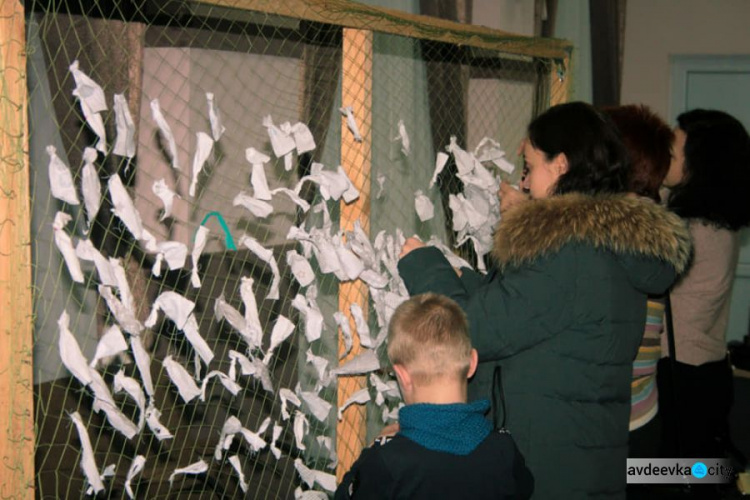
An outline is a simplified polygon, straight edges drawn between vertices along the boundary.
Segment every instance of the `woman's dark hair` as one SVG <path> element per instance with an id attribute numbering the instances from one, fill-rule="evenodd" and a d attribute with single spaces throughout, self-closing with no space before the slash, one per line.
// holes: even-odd
<path id="1" fill-rule="evenodd" d="M 750 225 L 750 135 L 736 118 L 722 111 L 697 109 L 681 114 L 677 119 L 679 128 L 686 134 L 684 150 L 684 179 L 672 189 L 667 202 L 669 208 L 681 217 L 701 219 L 717 227 L 735 230 Z"/>
<path id="2" fill-rule="evenodd" d="M 628 157 L 624 146 L 614 125 L 607 117 L 590 105 L 582 102 L 572 102 L 552 107 L 532 121 L 528 128 L 528 138 L 533 146 L 544 153 L 548 161 L 562 153 L 566 155 L 569 170 L 558 178 L 554 193 L 561 194 L 576 192 L 588 194 L 625 192 L 627 188 Z"/>
<path id="3" fill-rule="evenodd" d="M 655 113 L 645 106 L 641 105 L 622 105 L 624 106 L 609 107 L 602 110 L 613 122 L 617 128 L 630 158 L 630 168 L 628 174 L 628 190 L 642 196 L 650 198 L 656 201 L 660 201 L 659 190 L 670 166 L 671 158 L 671 150 L 674 134 L 670 126 Z"/>

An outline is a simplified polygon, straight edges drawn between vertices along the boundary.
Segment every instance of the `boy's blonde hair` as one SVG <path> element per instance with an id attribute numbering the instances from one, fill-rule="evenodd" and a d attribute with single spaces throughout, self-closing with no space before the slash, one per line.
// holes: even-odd
<path id="1" fill-rule="evenodd" d="M 446 376 L 465 380 L 470 366 L 472 349 L 468 329 L 468 321 L 465 314 L 458 304 L 448 297 L 431 293 L 427 293 L 411 297 L 397 308 L 390 321 L 388 335 L 388 355 L 391 363 L 405 366 L 417 384 L 430 384 L 434 379 Z"/>

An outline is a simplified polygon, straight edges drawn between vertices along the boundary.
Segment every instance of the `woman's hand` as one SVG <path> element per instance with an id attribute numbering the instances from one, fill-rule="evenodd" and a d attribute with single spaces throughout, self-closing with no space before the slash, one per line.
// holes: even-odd
<path id="1" fill-rule="evenodd" d="M 402 258 L 412 251 L 418 248 L 424 247 L 425 245 L 421 240 L 415 237 L 409 237 L 405 242 L 402 248 L 400 253 L 399 258 Z"/>
<path id="2" fill-rule="evenodd" d="M 384 427 L 380 432 L 376 439 L 386 437 L 392 437 L 400 431 L 400 426 L 398 422 L 391 424 Z"/>
<path id="3" fill-rule="evenodd" d="M 516 189 L 508 183 L 502 182 L 500 186 L 498 193 L 500 201 L 500 210 L 501 214 L 512 208 L 521 204 L 529 200 L 529 196 L 525 193 Z"/>

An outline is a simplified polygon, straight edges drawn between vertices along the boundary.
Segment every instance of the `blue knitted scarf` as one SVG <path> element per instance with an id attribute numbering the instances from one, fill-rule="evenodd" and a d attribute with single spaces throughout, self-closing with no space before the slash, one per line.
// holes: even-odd
<path id="1" fill-rule="evenodd" d="M 441 404 L 430 404 L 422 403 L 403 406 L 399 411 L 400 434 L 428 449 L 436 451 L 446 452 L 456 455 L 468 455 L 491 433 L 491 424 L 486 420 L 484 415 L 490 407 L 489 400 L 483 399 L 471 403 Z"/>

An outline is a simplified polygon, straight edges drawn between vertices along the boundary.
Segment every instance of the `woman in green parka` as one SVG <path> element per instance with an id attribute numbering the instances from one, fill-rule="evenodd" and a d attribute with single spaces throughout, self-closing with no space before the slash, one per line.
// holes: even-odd
<path id="1" fill-rule="evenodd" d="M 632 365 L 644 330 L 647 295 L 664 293 L 690 259 L 690 236 L 681 220 L 658 205 L 626 194 L 627 154 L 613 124 L 592 106 L 582 103 L 568 103 L 551 108 L 530 123 L 523 151 L 527 174 L 522 186 L 533 199 L 506 211 L 494 234 L 493 266 L 485 276 L 468 269 L 454 270 L 441 252 L 412 237 L 406 241 L 398 268 L 411 295 L 429 292 L 443 293 L 457 301 L 468 314 L 473 344 L 479 353 L 480 366 L 469 388 L 471 398 L 490 397 L 495 366 L 501 366 L 506 426 L 514 436 L 535 478 L 535 499 L 624 498 Z"/>

